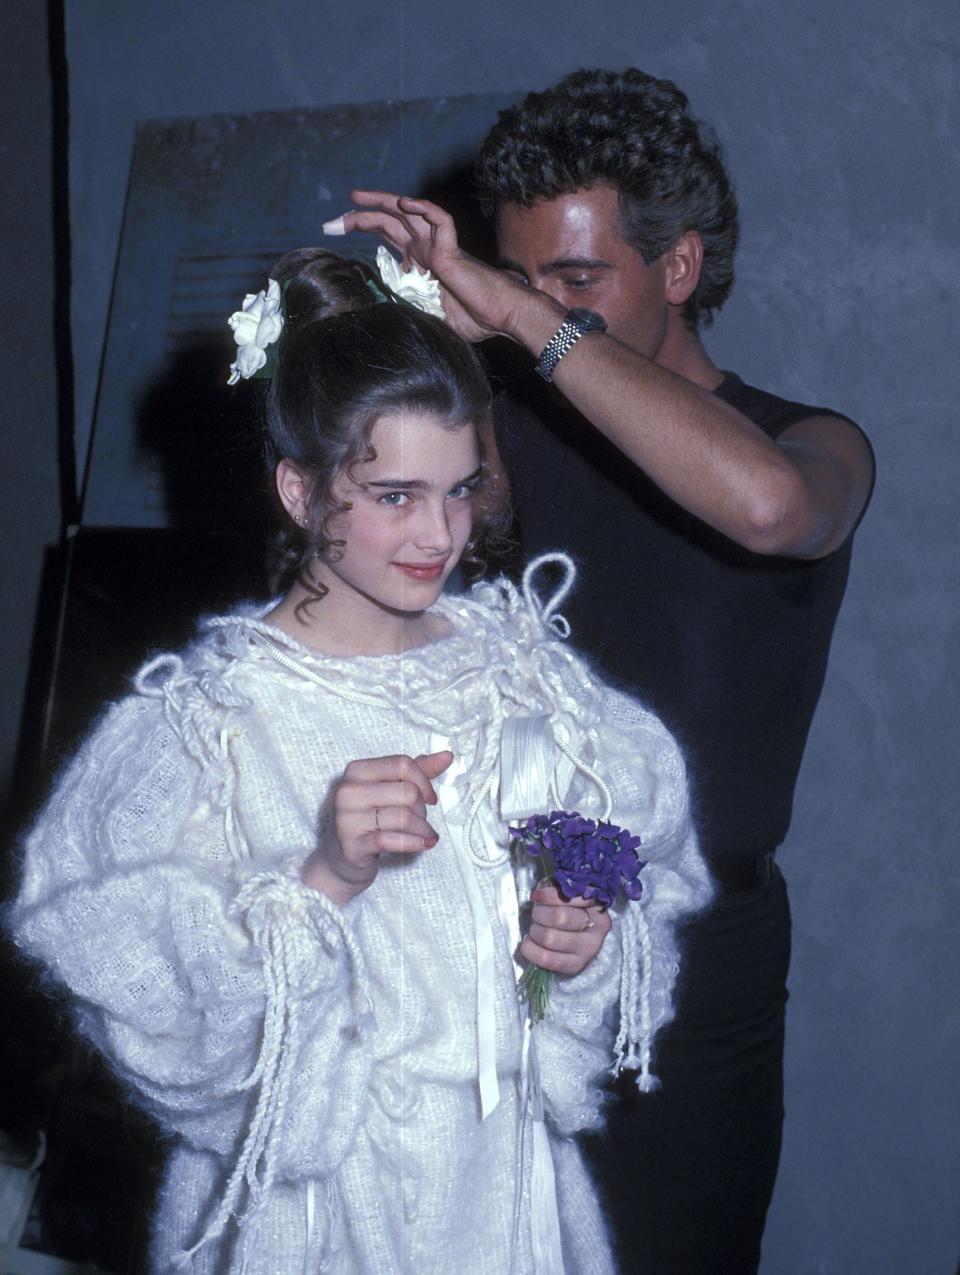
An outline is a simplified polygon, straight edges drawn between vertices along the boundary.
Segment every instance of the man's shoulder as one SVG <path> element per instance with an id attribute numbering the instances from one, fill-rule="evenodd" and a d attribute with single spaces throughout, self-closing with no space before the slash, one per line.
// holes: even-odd
<path id="1" fill-rule="evenodd" d="M 834 417 L 856 425 L 848 415 L 833 408 L 789 399 L 744 382 L 736 373 L 724 370 L 722 383 L 713 391 L 717 396 L 740 412 L 771 437 L 775 438 L 786 429 L 799 421 L 814 417 Z"/>

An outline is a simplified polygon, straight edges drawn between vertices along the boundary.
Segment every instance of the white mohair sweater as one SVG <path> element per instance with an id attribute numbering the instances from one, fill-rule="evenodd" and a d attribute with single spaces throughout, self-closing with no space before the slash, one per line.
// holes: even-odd
<path id="1" fill-rule="evenodd" d="M 492 860 L 474 835 L 480 800 L 495 810 L 502 724 L 508 717 L 545 715 L 578 769 L 560 797 L 566 809 L 597 817 L 610 790 L 613 820 L 643 837 L 644 894 L 630 962 L 620 962 L 629 924 L 620 910 L 600 956 L 578 977 L 554 980 L 552 1015 L 534 1030 L 567 1275 L 613 1270 L 603 1224 L 571 1134 L 600 1123 L 600 1078 L 611 1062 L 618 998 L 630 1023 L 618 1043 L 646 1073 L 653 1034 L 669 1017 L 678 956 L 673 929 L 677 917 L 705 904 L 711 889 L 692 833 L 682 759 L 665 728 L 636 702 L 604 688 L 557 636 L 533 594 L 500 581 L 436 604 L 451 626 L 448 636 L 404 655 L 342 659 L 314 656 L 251 612 L 207 621 L 200 639 L 182 655 L 154 659 L 137 677 L 136 692 L 109 711 L 68 768 L 27 840 L 22 889 L 7 919 L 18 944 L 72 991 L 80 1027 L 173 1140 L 154 1227 L 152 1266 L 158 1272 L 373 1275 L 527 1275 L 536 1270 L 531 1238 L 531 1151 L 520 1087 L 524 1034 L 502 904 L 504 856 Z M 441 836 L 435 848 L 416 856 L 385 856 L 374 884 L 342 910 L 300 881 L 298 868 L 315 847 L 324 803 L 348 760 L 402 752 L 415 756 L 447 744 L 466 765 L 430 817 Z M 499 1105 L 481 1120 L 478 1101 L 477 948 L 464 863 L 496 937 L 492 979 Z"/>

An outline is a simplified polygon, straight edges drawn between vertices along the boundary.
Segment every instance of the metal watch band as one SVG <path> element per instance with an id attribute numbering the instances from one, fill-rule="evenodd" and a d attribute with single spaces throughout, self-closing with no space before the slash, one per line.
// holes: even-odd
<path id="1" fill-rule="evenodd" d="M 601 315 L 585 309 L 575 309 L 568 312 L 559 328 L 546 344 L 535 366 L 536 372 L 547 382 L 552 381 L 554 370 L 559 362 L 586 332 L 604 332 L 607 326 Z"/>

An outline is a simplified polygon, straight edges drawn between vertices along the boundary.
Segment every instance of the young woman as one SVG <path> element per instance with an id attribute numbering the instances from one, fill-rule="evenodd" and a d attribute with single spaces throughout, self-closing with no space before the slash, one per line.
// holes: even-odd
<path id="1" fill-rule="evenodd" d="M 710 888 L 690 828 L 683 764 L 667 731 L 636 703 L 603 687 L 556 634 L 563 622 L 536 598 L 529 569 L 521 592 L 502 579 L 463 597 L 441 594 L 460 557 L 478 553 L 486 477 L 477 430 L 489 408 L 487 383 L 470 349 L 438 319 L 390 300 L 365 267 L 310 249 L 280 261 L 270 291 L 248 300 L 247 367 L 262 363 L 282 325 L 266 407 L 267 447 L 285 517 L 281 548 L 290 583 L 280 601 L 207 620 L 189 650 L 153 659 L 136 677 L 132 695 L 110 709 L 64 774 L 26 843 L 23 885 L 7 920 L 20 946 L 71 989 L 79 1026 L 170 1136 L 169 1160 L 154 1227 L 152 1269 L 296 1275 L 301 1272 L 535 1275 L 612 1270 L 603 1226 L 571 1134 L 599 1123 L 599 1077 L 609 1065 L 620 1004 L 616 1053 L 649 1088 L 652 1037 L 670 1015 L 677 916 L 704 903 Z M 643 839 L 643 900 L 610 911 L 546 885 L 533 889 L 529 928 L 521 942 L 520 913 L 533 887 L 532 860 L 512 862 L 507 822 L 558 808 L 615 821 Z M 527 960 L 555 972 L 549 1016 L 532 1026 L 517 996 L 517 973 Z"/>

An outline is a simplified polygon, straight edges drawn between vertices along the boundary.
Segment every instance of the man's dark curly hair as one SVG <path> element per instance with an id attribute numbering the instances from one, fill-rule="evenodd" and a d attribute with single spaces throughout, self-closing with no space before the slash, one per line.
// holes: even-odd
<path id="1" fill-rule="evenodd" d="M 733 283 L 733 260 L 738 237 L 737 203 L 719 145 L 708 128 L 689 114 L 687 97 L 676 85 L 633 68 L 621 72 L 581 70 L 570 74 L 549 90 L 529 94 L 520 105 L 504 110 L 482 145 L 476 169 L 478 196 L 489 217 L 501 203 L 515 203 L 529 208 L 538 199 L 550 199 L 601 183 L 613 185 L 620 194 L 623 235 L 651 265 L 689 229 L 699 232 L 705 255 L 699 284 L 684 308 L 684 321 L 693 328 L 708 324 L 725 301 Z"/>

